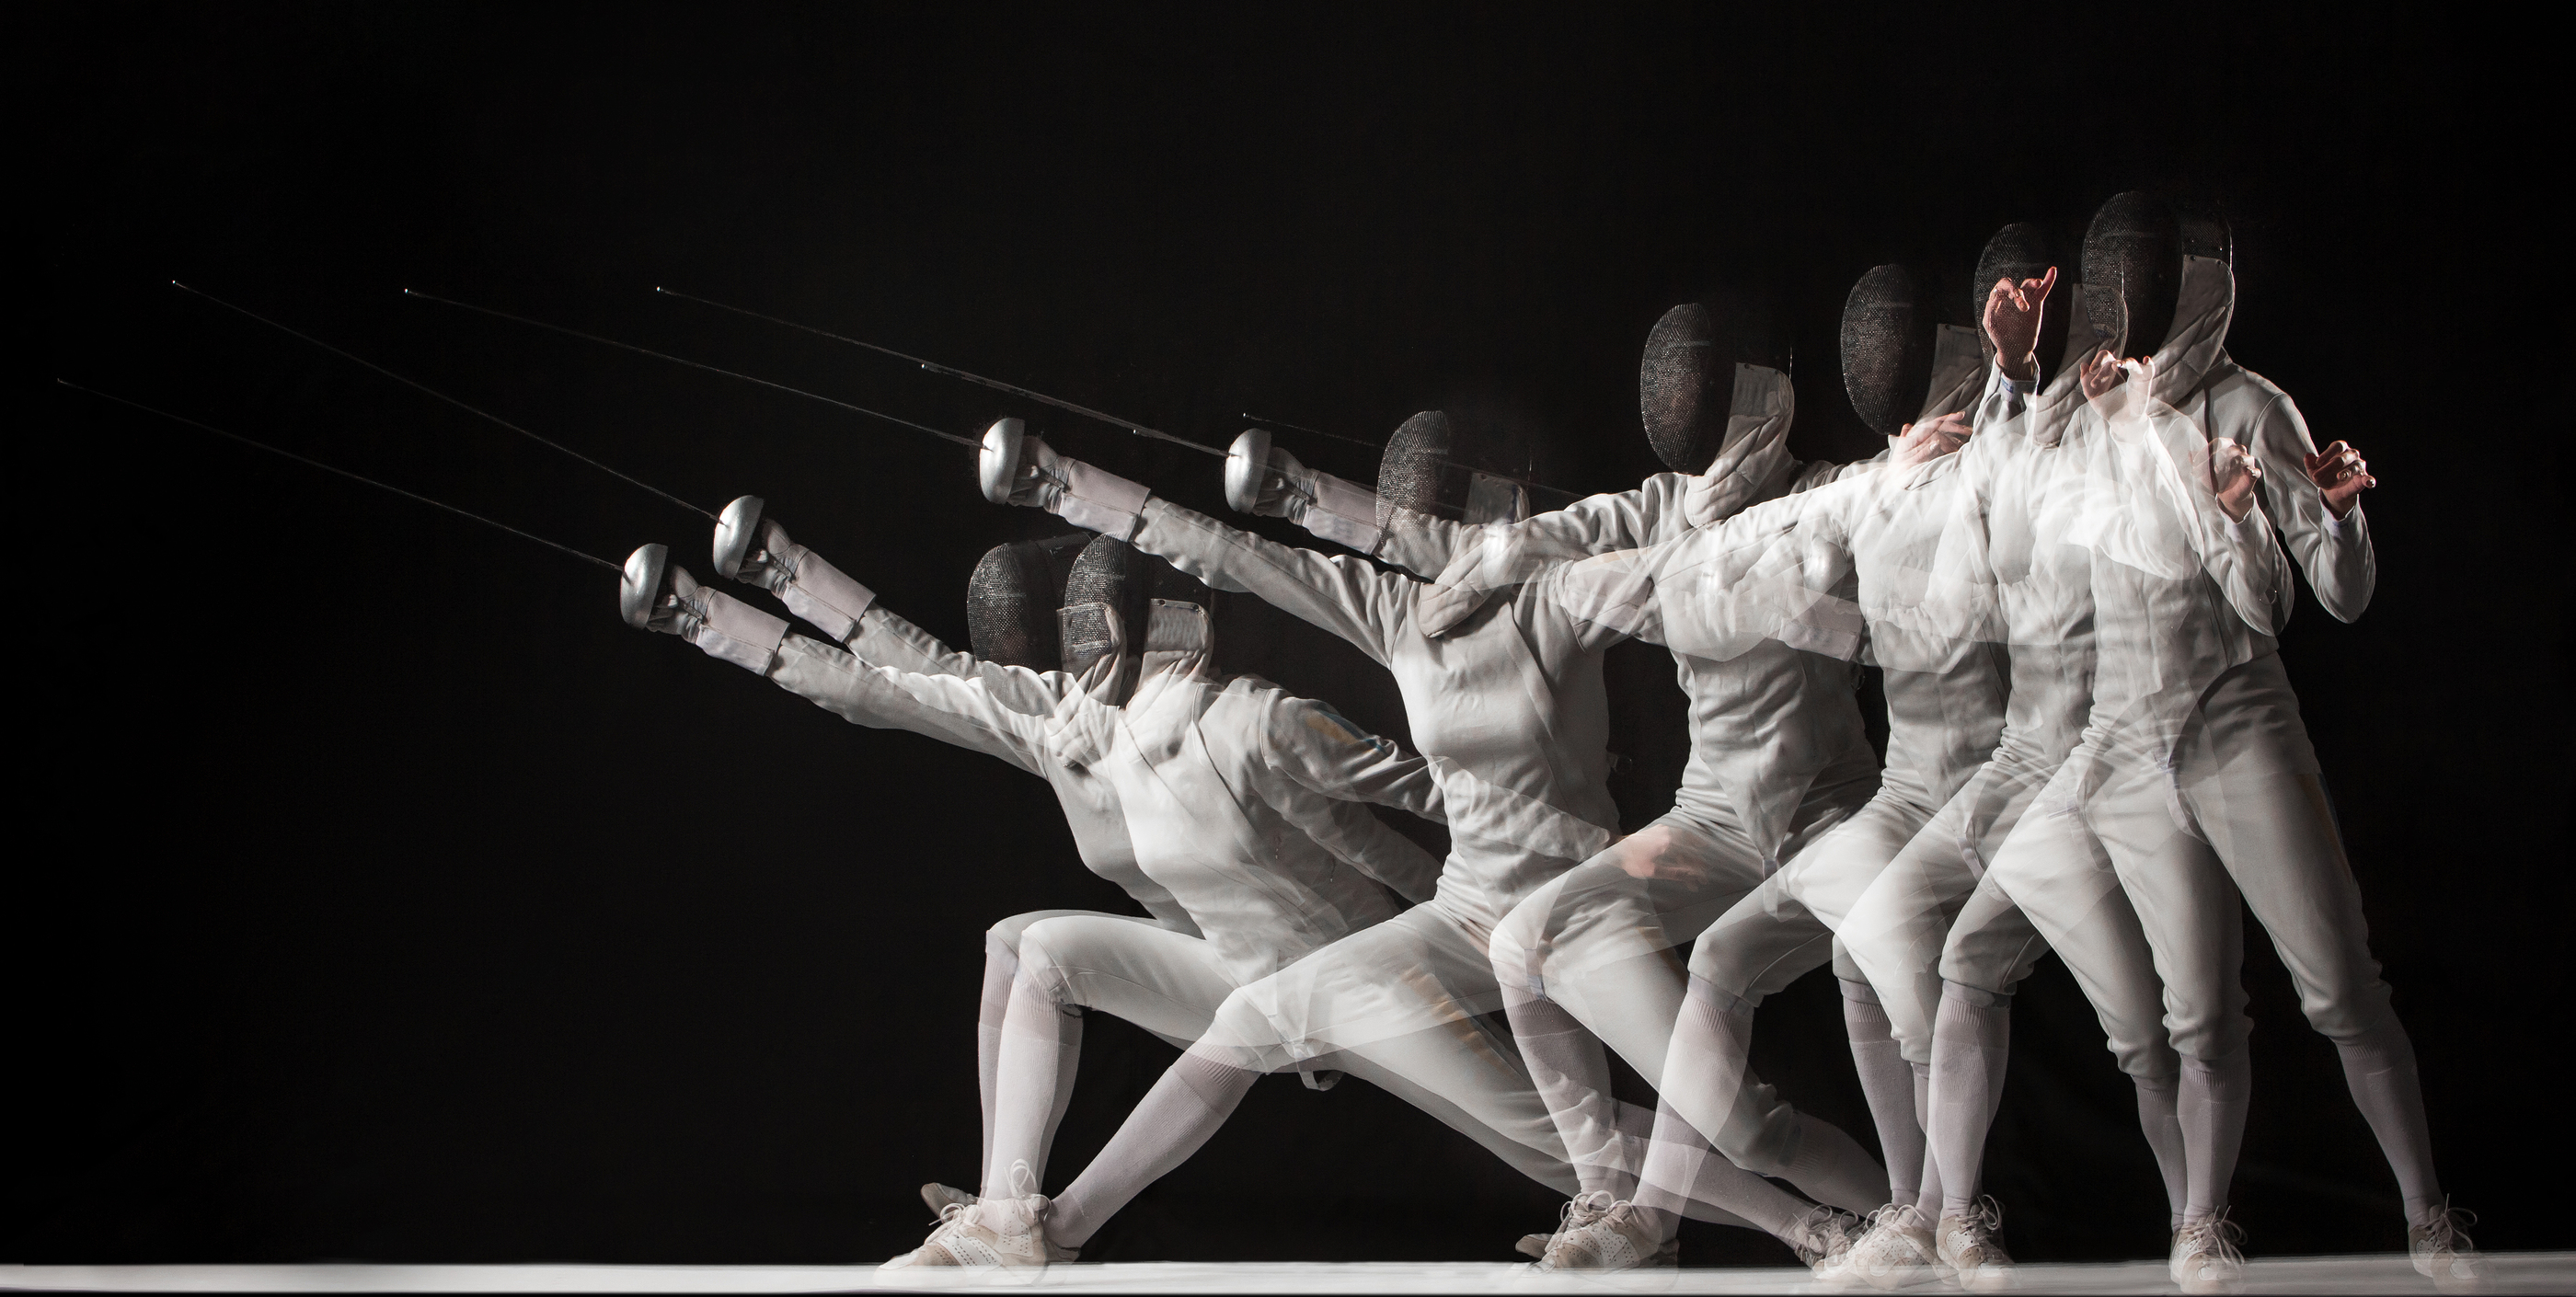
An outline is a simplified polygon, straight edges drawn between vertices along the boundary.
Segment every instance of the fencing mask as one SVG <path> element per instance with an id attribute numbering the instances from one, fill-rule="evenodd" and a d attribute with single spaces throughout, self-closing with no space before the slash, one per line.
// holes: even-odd
<path id="1" fill-rule="evenodd" d="M 970 577 L 967 605 L 970 646 L 975 656 L 986 661 L 1042 671 L 1056 670 L 1061 662 L 1057 609 L 1062 605 L 1065 582 L 1075 555 L 1089 537 L 1073 535 L 1004 545 L 989 550 Z"/>
<path id="2" fill-rule="evenodd" d="M 2102 342 L 2116 346 L 2123 359 L 2152 356 L 2165 342 L 2174 325 L 2181 284 L 2184 253 L 2180 220 L 2170 202 L 2144 191 L 2128 191 L 2114 196 L 2098 210 L 2087 230 L 2080 258 L 2089 326 Z"/>
<path id="3" fill-rule="evenodd" d="M 1687 303 L 1670 308 L 1650 331 L 1640 365 L 1640 410 L 1647 435 L 1659 459 L 1675 472 L 1704 474 L 1744 429 L 1741 417 L 1757 417 L 1787 404 L 1788 347 L 1772 333 L 1768 313 L 1749 300 L 1722 299 L 1708 303 Z"/>
<path id="4" fill-rule="evenodd" d="M 1526 490 L 1500 468 L 1511 460 L 1516 440 L 1498 418 L 1458 415 L 1436 410 L 1417 413 L 1398 428 L 1383 450 L 1376 494 L 1386 503 L 1436 517 L 1460 519 L 1470 524 L 1514 521 L 1528 514 Z"/>

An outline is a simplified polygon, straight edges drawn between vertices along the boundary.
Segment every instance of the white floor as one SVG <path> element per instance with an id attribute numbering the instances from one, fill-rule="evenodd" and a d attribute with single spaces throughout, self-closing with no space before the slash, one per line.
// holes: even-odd
<path id="1" fill-rule="evenodd" d="M 793 1293 L 876 1288 L 874 1268 L 864 1266 L 322 1265 L 0 1266 L 0 1289 L 124 1292 L 398 1292 Z M 1824 1291 L 1790 1269 L 1698 1269 L 1584 1279 L 1534 1279 L 1505 1264 L 1201 1264 L 1061 1265 L 1017 1284 L 943 1284 L 941 1291 L 1009 1291 L 1033 1287 L 1084 1292 L 1425 1293 L 1556 1291 L 1690 1294 Z M 2433 1287 L 2396 1256 L 2252 1260 L 2245 1293 L 2430 1293 Z M 2161 1262 L 2102 1265 L 2029 1265 L 2018 1271 L 2020 1291 L 2057 1293 L 2172 1293 Z M 2576 1293 L 2576 1252 L 2491 1254 L 2489 1293 Z"/>

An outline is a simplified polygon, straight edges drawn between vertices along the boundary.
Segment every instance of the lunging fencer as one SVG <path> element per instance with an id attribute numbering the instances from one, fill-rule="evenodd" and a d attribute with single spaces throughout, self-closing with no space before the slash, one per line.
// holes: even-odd
<path id="1" fill-rule="evenodd" d="M 1461 607 L 1425 600 L 1428 585 L 1365 562 L 1283 546 L 1223 525 L 997 425 L 984 461 L 987 496 L 1046 508 L 1078 524 L 1122 536 L 1218 589 L 1247 591 L 1356 645 L 1395 676 L 1416 741 L 1444 779 L 1473 771 L 1491 792 L 1447 799 L 1453 847 L 1433 899 L 1239 992 L 1093 1164 L 1051 1205 L 1048 1237 L 1076 1243 L 1139 1190 L 1206 1141 L 1258 1074 L 1318 1057 L 1368 1056 L 1558 1157 L 1568 1151 L 1510 1041 L 1491 1038 L 1477 1019 L 1504 1007 L 1489 957 L 1492 929 L 1530 891 L 1594 854 L 1612 838 L 1600 653 L 1617 635 L 1588 629 L 1524 589 L 1485 592 Z M 1300 525 L 1368 555 L 1421 543 L 1432 512 L 1516 511 L 1519 495 L 1493 475 L 1468 471 L 1477 450 L 1443 415 L 1411 419 L 1387 448 L 1377 492 L 1303 469 Z M 1719 1158 L 1686 1190 L 1691 1215 L 1737 1223 L 1768 1217 L 1791 1220 L 1790 1237 L 1807 1246 L 1817 1210 Z M 1635 1109 L 1614 1117 L 1621 1139 L 1579 1155 L 1633 1177 L 1652 1115 Z M 1262 486 L 1253 478 L 1230 472 L 1229 498 L 1253 504 Z M 1438 636 L 1423 626 L 1433 616 L 1445 619 Z"/>
<path id="2" fill-rule="evenodd" d="M 1235 986 L 1396 910 L 1370 878 L 1405 896 L 1428 895 L 1437 863 L 1352 800 L 1373 800 L 1438 819 L 1441 798 L 1422 761 L 1352 727 L 1328 708 L 1243 677 L 1227 682 L 1213 672 L 1213 638 L 1201 603 L 1151 598 L 1157 563 L 1106 537 L 1087 544 L 1065 581 L 1063 671 L 1043 671 L 947 652 L 766 521 L 741 571 L 809 620 L 896 665 L 883 665 L 787 631 L 785 622 L 700 584 L 649 546 L 629 565 L 628 620 L 673 633 L 862 725 L 908 728 L 992 754 L 1051 779 L 1097 870 L 1126 886 L 1157 918 L 1052 911 L 1008 919 L 990 934 L 979 1061 L 988 1089 L 984 1193 L 925 1187 L 943 1221 L 928 1242 L 891 1265 L 988 1266 L 1070 1259 L 1069 1249 L 1029 1254 L 1030 1233 L 1010 1225 L 1027 1214 L 1073 1079 L 1083 1009 L 1111 1012 L 1185 1047 Z M 978 570 L 976 628 L 992 635 L 995 649 L 1033 657 L 1049 635 L 1037 618 L 1028 547 L 1003 549 Z M 1501 1139 L 1441 1099 L 1358 1062 L 1348 1069 L 1398 1093 L 1543 1180 L 1571 1186 L 1571 1172 L 1525 1144 Z M 719 533 L 718 567 L 743 550 Z M 1196 585 L 1165 570 L 1165 594 Z"/>

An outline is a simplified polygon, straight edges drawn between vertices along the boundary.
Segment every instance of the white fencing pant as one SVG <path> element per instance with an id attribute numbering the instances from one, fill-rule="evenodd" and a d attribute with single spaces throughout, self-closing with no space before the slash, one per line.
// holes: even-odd
<path id="1" fill-rule="evenodd" d="M 2170 1127 L 2170 1103 L 2181 1068 L 2163 1023 L 2162 984 L 2137 911 L 2081 814 L 2085 763 L 2070 760 L 2029 803 L 1950 927 L 1938 967 L 1944 991 L 1936 1022 L 1926 1129 L 1947 1215 L 1967 1212 L 1981 1180 L 1985 1140 L 1999 1104 L 2008 1053 L 2009 995 L 2042 954 L 2054 946 L 2095 1010 L 2113 1058 L 2139 1089 L 2142 1128 L 2165 1173 L 2169 1195 L 2178 1188 L 2181 1167 Z"/>
<path id="2" fill-rule="evenodd" d="M 1688 986 L 1676 948 L 1694 941 L 1764 881 L 1764 855 L 1736 828 L 1676 810 L 1530 894 L 1498 927 L 1492 944 L 1493 967 L 1524 1060 L 1587 1187 L 1629 1198 L 1643 1160 L 1636 1133 L 1617 1124 L 1621 1107 L 1611 1098 L 1605 1044 L 1660 1090 Z M 1710 1137 L 1735 1165 L 1760 1174 L 1780 1176 L 1820 1200 L 1864 1211 L 1883 1202 L 1884 1171 L 1847 1134 L 1796 1110 L 1769 1087 L 1746 1077 L 1741 1100 L 1759 1113 L 1718 1130 L 1681 1113 L 1686 1125 Z M 1854 812 L 1854 799 L 1815 798 L 1781 851 L 1794 859 Z M 1765 994 L 1830 958 L 1830 936 L 1803 967 L 1776 969 Z M 1760 1203 L 1719 1203 L 1732 1213 L 1759 1222 L 1768 1212 Z"/>
<path id="3" fill-rule="evenodd" d="M 1151 920 L 1086 912 L 1052 911 L 1016 917 L 996 926 L 989 939 L 995 949 L 1015 949 L 1017 972 L 1000 1033 L 988 1108 L 985 1193 L 1012 1194 L 1014 1162 L 1026 1162 L 1036 1185 L 1043 1185 L 1047 1153 L 1070 1096 L 1079 1049 L 1082 1011 L 1097 1010 L 1131 1022 L 1182 1049 L 1206 1032 L 1218 1009 L 1240 987 L 1209 941 L 1163 928 Z M 1560 1162 L 1552 1166 L 1499 1136 L 1457 1105 L 1398 1071 L 1374 1066 L 1366 1059 L 1335 1059 L 1309 1067 L 1331 1067 L 1379 1086 L 1497 1152 L 1524 1159 L 1514 1165 L 1552 1186 L 1572 1190 L 1572 1173 Z"/>
<path id="4" fill-rule="evenodd" d="M 1922 1138 L 1912 1075 L 1900 1056 L 1883 1060 L 1896 1077 L 1874 1075 L 1863 1059 L 1894 1052 L 1874 990 L 1836 938 L 1853 907 L 1935 813 L 1902 772 L 1891 771 L 1877 794 L 1856 813 L 1827 830 L 1732 907 L 1696 939 L 1689 963 L 1689 996 L 1677 1019 L 1659 1090 L 1664 1101 L 1740 1166 L 1779 1176 L 1800 1151 L 1794 1113 L 1749 1073 L 1753 1013 L 1765 997 L 1830 959 L 1844 987 L 1847 1021 L 1878 1023 L 1877 1040 L 1854 1033 L 1855 1052 L 1888 1160 L 1886 1194 L 1862 1209 L 1893 1200 L 1913 1201 L 1922 1177 Z"/>
<path id="5" fill-rule="evenodd" d="M 2167 1025 L 2186 1066 L 2183 1119 L 2194 1135 L 2190 1214 L 2208 1217 L 2224 1207 L 2250 1094 L 2242 978 L 2242 909 L 2250 908 L 2271 937 L 2313 1027 L 2338 1045 L 2352 1092 L 2399 1181 L 2411 1222 L 2441 1205 L 2413 1053 L 2368 945 L 2367 922 L 2285 670 L 2275 653 L 2229 670 L 2204 692 L 2169 758 L 2105 746 L 2091 767 L 2082 812 L 2135 901 L 2164 980 Z"/>

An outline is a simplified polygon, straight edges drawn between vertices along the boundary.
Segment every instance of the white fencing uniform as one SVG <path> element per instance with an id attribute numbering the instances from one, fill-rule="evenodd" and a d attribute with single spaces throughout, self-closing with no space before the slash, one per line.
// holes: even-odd
<path id="1" fill-rule="evenodd" d="M 2369 951 L 2364 913 L 2272 633 L 2291 611 L 2290 580 L 2280 571 L 2269 609 L 2235 598 L 2237 617 L 2213 598 L 2230 573 L 2173 580 L 2146 556 L 2132 559 L 2104 543 L 2095 565 L 2103 640 L 2102 682 L 2072 795 L 2138 906 L 2164 978 L 2167 1022 L 2184 1067 L 2181 1115 L 2192 1151 L 2188 1216 L 2204 1220 L 2222 1212 L 2251 1092 L 2241 974 L 2241 910 L 2249 907 L 2273 939 L 2312 1025 L 2337 1043 L 2353 1094 L 2399 1181 L 2410 1223 L 2421 1224 L 2442 1212 L 2413 1054 Z M 2253 531 L 2269 520 L 2330 612 L 2349 622 L 2367 606 L 2376 569 L 2361 509 L 2335 521 L 2304 468 L 2314 446 L 2287 395 L 2226 359 L 2222 346 L 2233 303 L 2233 276 L 2222 260 L 2188 257 L 2172 363 L 2158 365 L 2152 426 L 2173 441 L 2166 460 L 2184 460 L 2222 439 L 2248 449 L 2265 467 Z"/>
<path id="2" fill-rule="evenodd" d="M 1126 494 L 1131 512 L 1105 521 L 1126 529 L 1132 544 L 1217 589 L 1250 593 L 1345 639 L 1391 671 L 1405 701 L 1413 736 L 1443 781 L 1453 846 L 1432 899 L 1239 991 L 1085 1175 L 1059 1198 L 1050 1237 L 1077 1244 L 1144 1185 L 1188 1156 L 1230 1113 L 1252 1075 L 1297 1065 L 1383 1068 L 1460 1105 L 1479 1122 L 1561 1162 L 1564 1145 L 1509 1041 L 1497 1040 L 1475 1019 L 1502 1006 L 1489 955 L 1492 928 L 1523 896 L 1609 841 L 1616 814 L 1607 792 L 1606 711 L 1599 656 L 1615 635 L 1583 629 L 1529 594 L 1491 600 L 1439 639 L 1422 633 L 1417 621 L 1422 584 L 1365 562 L 1282 546 L 1141 493 Z M 1709 1210 L 1728 1190 L 1705 1187 L 1694 1194 L 1698 1215 L 1735 1219 Z M 1639 1153 L 1648 1126 L 1642 1111 L 1630 1123 Z M 1064 471 L 1078 483 L 1097 471 L 1080 465 Z M 1712 1184 L 1732 1184 L 1725 1167 L 1711 1173 Z"/>
<path id="3" fill-rule="evenodd" d="M 1746 1071 L 1753 1012 L 1765 995 L 1834 957 L 1835 936 L 1855 901 L 1986 758 L 2003 724 L 2005 684 L 1996 647 L 1958 633 L 1955 617 L 1928 614 L 1938 545 L 1951 520 L 1960 467 L 1953 455 L 1907 471 L 1884 470 L 1755 507 L 1715 528 L 1715 533 L 1744 532 L 1737 545 L 1774 549 L 1785 559 L 1760 575 L 1810 592 L 1849 590 L 1868 628 L 1865 654 L 1884 669 L 1890 720 L 1887 766 L 1869 803 L 1814 838 L 1696 938 L 1689 966 L 1688 997 L 1678 1009 L 1659 1089 L 1667 1105 L 1736 1162 L 1767 1174 L 1783 1174 L 1800 1143 L 1785 1106 Z M 1888 1101 L 1903 1123 L 1881 1122 L 1895 1197 L 1911 1200 L 1923 1170 L 1911 1078 Z M 1870 1017 L 1878 999 L 1854 963 L 1836 960 L 1852 1018 Z M 1647 1178 L 1675 1175 L 1690 1154 L 1659 1142 Z M 1660 1196 L 1652 1187 L 1639 1200 L 1651 1204 Z"/>

